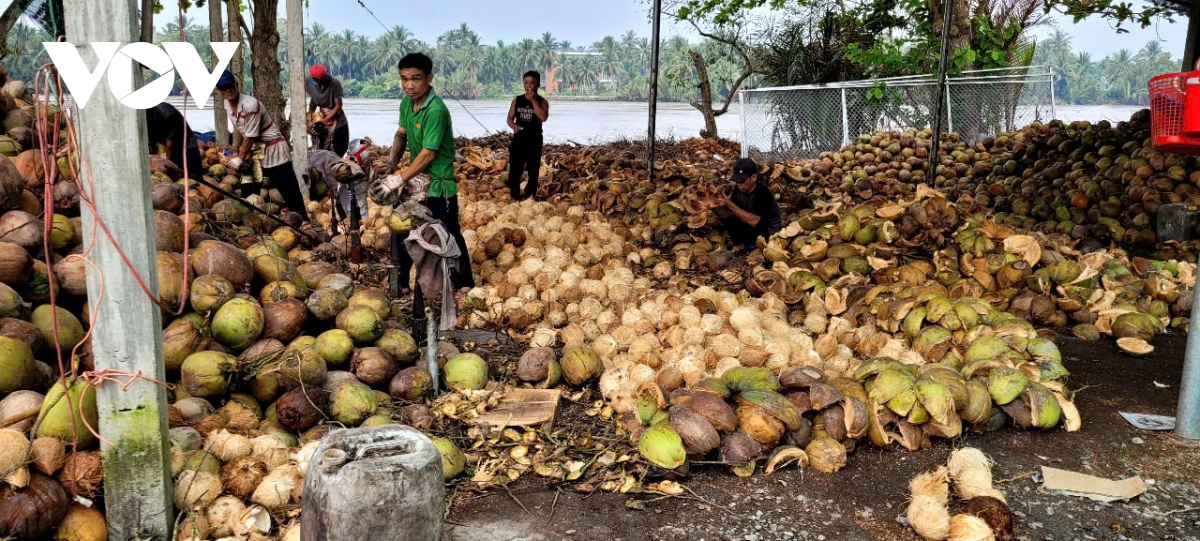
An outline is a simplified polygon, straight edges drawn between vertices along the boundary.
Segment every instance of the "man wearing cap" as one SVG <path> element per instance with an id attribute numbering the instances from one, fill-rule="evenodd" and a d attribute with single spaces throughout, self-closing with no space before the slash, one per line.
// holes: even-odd
<path id="1" fill-rule="evenodd" d="M 719 202 L 727 216 L 722 216 L 722 222 L 728 231 L 736 249 L 753 250 L 756 246 L 756 239 L 761 236 L 766 239 L 781 229 L 781 216 L 779 206 L 766 184 L 758 182 L 757 164 L 751 158 L 741 158 L 735 162 L 731 179 L 735 187 L 731 196 L 722 196 Z"/>
<path id="2" fill-rule="evenodd" d="M 230 169 L 244 173 L 243 180 L 239 188 L 243 196 L 262 192 L 262 178 L 269 178 L 284 200 L 287 209 L 300 215 L 304 221 L 309 221 L 300 187 L 291 163 L 290 147 L 264 106 L 254 97 L 241 93 L 233 74 L 227 70 L 219 77 L 216 88 L 225 101 L 224 107 L 236 130 L 244 138 L 227 165 Z"/>
<path id="3" fill-rule="evenodd" d="M 317 150 L 310 156 L 308 161 L 310 182 L 324 182 L 334 200 L 339 219 L 351 217 L 351 193 L 355 192 L 353 202 L 357 207 L 360 217 L 366 217 L 366 191 L 361 185 L 367 178 L 361 167 L 349 159 L 340 158 L 329 150 Z"/>
<path id="4" fill-rule="evenodd" d="M 324 116 L 321 121 L 325 128 L 325 135 L 318 143 L 318 148 L 330 148 L 336 155 L 341 156 L 347 151 L 349 140 L 349 132 L 347 118 L 343 109 L 343 87 L 339 80 L 329 75 L 326 67 L 322 65 L 314 65 L 310 70 L 310 81 L 305 86 L 306 93 L 309 98 L 308 112 L 310 116 L 320 107 Z M 331 137 L 331 141 L 323 139 Z"/>

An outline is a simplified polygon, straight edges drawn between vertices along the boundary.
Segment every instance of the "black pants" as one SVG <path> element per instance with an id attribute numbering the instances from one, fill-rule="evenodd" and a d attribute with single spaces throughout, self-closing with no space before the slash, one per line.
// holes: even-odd
<path id="1" fill-rule="evenodd" d="M 300 215 L 304 221 L 310 221 L 306 210 L 298 179 L 295 174 L 291 161 L 289 161 L 274 167 L 262 169 L 263 176 L 270 179 L 273 187 L 277 189 L 283 198 L 288 209 Z"/>
<path id="2" fill-rule="evenodd" d="M 186 162 L 188 170 L 188 176 L 193 179 L 200 179 L 205 173 L 200 153 L 197 147 L 187 147 L 183 158 Z"/>
<path id="3" fill-rule="evenodd" d="M 324 137 L 332 137 L 330 149 L 340 157 L 344 157 L 348 148 L 349 140 L 349 129 L 347 124 L 333 130 L 332 132 L 326 131 Z M 326 141 L 322 140 L 318 142 L 318 148 L 326 148 Z"/>
<path id="4" fill-rule="evenodd" d="M 458 200 L 456 196 L 451 198 L 427 198 L 424 203 L 426 207 L 430 209 L 433 218 L 442 222 L 457 244 L 461 254 L 459 260 L 457 272 L 451 271 L 451 281 L 455 288 L 473 288 L 475 284 L 472 273 L 472 264 L 469 252 L 460 228 Z M 407 273 L 402 273 L 402 282 L 407 283 Z M 411 259 L 407 265 L 411 266 Z"/>
<path id="5" fill-rule="evenodd" d="M 510 156 L 510 167 L 508 179 L 508 185 L 511 197 L 515 200 L 536 197 L 538 186 L 543 139 L 541 134 L 522 135 L 522 133 L 516 133 L 513 138 L 509 148 Z M 522 172 L 528 172 L 528 181 L 522 194 L 520 185 Z"/>

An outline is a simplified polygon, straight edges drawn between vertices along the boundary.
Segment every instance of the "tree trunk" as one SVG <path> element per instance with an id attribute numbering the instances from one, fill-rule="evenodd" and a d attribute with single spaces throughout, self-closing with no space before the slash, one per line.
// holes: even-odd
<path id="1" fill-rule="evenodd" d="M 142 0 L 140 10 L 141 19 L 140 28 L 140 42 L 153 43 L 154 39 L 153 8 L 154 0 Z"/>
<path id="2" fill-rule="evenodd" d="M 970 47 L 973 35 L 970 6 L 968 0 L 953 0 L 953 12 L 951 21 L 949 51 L 951 55 L 958 49 Z M 932 16 L 932 29 L 940 35 L 944 22 L 944 4 L 942 0 L 925 0 Z M 965 65 L 964 70 L 971 67 Z"/>
<path id="3" fill-rule="evenodd" d="M 277 29 L 278 0 L 255 0 L 253 13 L 254 29 L 250 39 L 252 58 L 252 73 L 255 84 L 254 94 L 267 110 L 285 138 L 289 137 L 291 127 L 285 122 L 283 90 L 279 80 L 279 75 L 282 71 L 278 53 L 280 39 Z"/>
<path id="4" fill-rule="evenodd" d="M 213 101 L 214 127 L 217 140 L 220 144 L 229 144 L 229 133 L 226 114 L 223 105 L 221 96 L 214 90 Z M 221 4 L 214 0 L 208 0 L 210 38 L 210 42 L 219 42 L 224 40 L 224 34 L 223 30 Z M 213 58 L 213 66 L 219 61 L 214 53 Z M 240 48 L 234 53 L 240 58 L 241 52 Z"/>
<path id="5" fill-rule="evenodd" d="M 713 106 L 711 85 L 706 62 L 702 55 L 693 49 L 689 52 L 697 72 L 699 82 L 700 98 L 699 102 L 692 102 L 692 106 L 698 109 L 704 117 L 705 127 L 699 135 L 703 138 L 718 138 L 718 131 Z"/>
<path id="6" fill-rule="evenodd" d="M 240 88 L 244 88 L 244 52 L 241 47 L 245 46 L 243 41 L 242 30 L 240 23 L 240 14 L 237 0 L 225 0 L 227 8 L 228 30 L 228 41 L 242 44 L 231 61 L 229 68 L 234 75 Z M 239 132 L 235 130 L 229 143 L 236 148 L 241 144 L 242 138 Z"/>
<path id="7" fill-rule="evenodd" d="M 28 7 L 32 0 L 14 0 L 0 16 L 0 44 L 7 51 L 7 37 L 12 28 L 23 14 L 24 10 Z"/>

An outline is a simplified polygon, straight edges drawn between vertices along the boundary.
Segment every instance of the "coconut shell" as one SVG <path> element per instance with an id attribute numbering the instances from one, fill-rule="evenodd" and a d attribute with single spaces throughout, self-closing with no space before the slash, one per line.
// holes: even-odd
<path id="1" fill-rule="evenodd" d="M 276 418 L 281 427 L 293 432 L 303 432 L 314 426 L 326 418 L 327 400 L 327 394 L 323 389 L 297 388 L 283 394 L 276 403 Z"/>
<path id="2" fill-rule="evenodd" d="M 103 474 L 101 457 L 99 451 L 83 451 L 68 454 L 65 458 L 63 466 L 58 473 L 57 477 L 59 481 L 71 494 L 84 497 L 90 498 L 96 495 L 103 481 Z"/>
<path id="3" fill-rule="evenodd" d="M 78 297 L 86 297 L 87 293 L 87 287 L 86 274 L 89 266 L 87 260 L 81 257 L 68 257 L 59 262 L 54 265 L 55 276 L 65 292 Z"/>
<path id="4" fill-rule="evenodd" d="M 26 186 L 21 174 L 13 164 L 7 157 L 0 156 L 0 212 L 17 208 L 20 202 L 21 192 Z"/>
<path id="5" fill-rule="evenodd" d="M 298 300 L 289 298 L 281 301 L 269 304 L 263 307 L 264 317 L 264 326 L 261 338 L 266 339 L 275 339 L 284 342 L 289 342 L 300 333 L 307 319 L 308 311 L 304 303 Z"/>
<path id="6" fill-rule="evenodd" d="M 694 411 L 688 405 L 677 405 L 669 409 L 670 425 L 682 438 L 685 449 L 689 455 L 703 455 L 716 448 L 721 444 L 720 436 L 714 427 L 702 416 Z"/>
<path id="7" fill-rule="evenodd" d="M 190 263 L 195 276 L 202 276 L 208 274 L 215 274 L 220 275 L 239 288 L 247 286 L 254 277 L 254 267 L 243 251 L 235 246 L 219 241 L 212 240 L 201 242 L 190 255 Z"/>
<path id="8" fill-rule="evenodd" d="M 351 359 L 351 372 L 361 381 L 371 387 L 381 387 L 390 383 L 392 379 L 399 371 L 398 363 L 383 349 L 376 347 L 368 347 L 356 350 Z"/>
<path id="9" fill-rule="evenodd" d="M 32 352 L 36 353 L 43 346 L 43 339 L 40 331 L 32 324 L 23 320 L 12 318 L 4 318 L 0 320 L 0 336 L 5 336 L 19 340 L 27 344 Z"/>
<path id="10" fill-rule="evenodd" d="M 833 473 L 845 466 L 847 457 L 845 447 L 839 442 L 828 437 L 816 437 L 806 446 L 805 451 L 809 458 L 812 469 L 825 473 Z"/>
<path id="11" fill-rule="evenodd" d="M 54 536 L 55 541 L 108 541 L 108 529 L 104 514 L 97 508 L 76 503 L 70 509 L 56 530 Z"/>
<path id="12" fill-rule="evenodd" d="M 155 232 L 156 246 L 157 251 L 176 252 L 182 252 L 184 247 L 185 231 L 184 223 L 178 215 L 162 210 L 155 210 L 153 216 L 153 224 Z"/>
<path id="13" fill-rule="evenodd" d="M 43 246 L 43 221 L 36 216 L 20 210 L 11 210 L 0 216 L 0 242 L 6 242 L 15 244 L 29 250 L 37 250 Z M 20 202 L 20 191 L 16 197 L 16 203 Z"/>
<path id="14" fill-rule="evenodd" d="M 544 381 L 549 377 L 551 370 L 551 364 L 556 362 L 555 355 L 551 348 L 543 347 L 538 348 L 531 348 L 524 353 L 520 360 L 516 374 L 519 380 L 531 383 L 539 383 Z"/>
<path id="15" fill-rule="evenodd" d="M 213 473 L 188 470 L 183 472 L 175 482 L 174 489 L 174 501 L 176 509 L 185 510 L 200 511 L 207 508 L 222 493 L 222 484 L 217 474 Z"/>
<path id="16" fill-rule="evenodd" d="M 736 412 L 726 401 L 716 394 L 705 392 L 694 392 L 683 397 L 677 402 L 682 405 L 686 405 L 693 411 L 707 420 L 712 427 L 720 432 L 729 433 L 738 429 L 739 422 Z"/>
<path id="17" fill-rule="evenodd" d="M 24 286 L 31 275 L 33 261 L 25 248 L 10 242 L 0 242 L 0 282 L 14 288 Z"/>
<path id="18" fill-rule="evenodd" d="M 23 432 L 29 431 L 38 417 L 44 398 L 42 394 L 27 390 L 20 390 L 10 394 L 0 401 L 0 429 L 7 428 Z"/>
<path id="19" fill-rule="evenodd" d="M 418 402 L 429 392 L 432 382 L 432 376 L 426 368 L 420 367 L 410 367 L 399 371 L 392 380 L 389 387 L 389 393 L 392 398 L 413 402 Z"/>
<path id="20" fill-rule="evenodd" d="M 20 490 L 14 489 L 6 484 L 0 483 L 0 536 L 15 539 L 38 539 L 58 526 L 66 515 L 70 501 L 66 492 L 60 484 L 51 478 L 36 474 L 32 474 L 29 485 Z"/>
<path id="21" fill-rule="evenodd" d="M 65 465 L 66 455 L 64 444 L 57 438 L 36 438 L 31 444 L 30 457 L 32 467 L 39 473 L 46 475 L 53 475 Z"/>
<path id="22" fill-rule="evenodd" d="M 1013 541 L 1013 517 L 1012 512 L 1005 502 L 991 496 L 982 496 L 969 499 L 963 513 L 981 518 L 993 531 L 996 541 Z"/>
<path id="23" fill-rule="evenodd" d="M 744 465 L 760 456 L 763 452 L 762 446 L 753 438 L 748 434 L 740 430 L 726 435 L 723 441 L 720 453 L 720 461 L 734 465 Z"/>

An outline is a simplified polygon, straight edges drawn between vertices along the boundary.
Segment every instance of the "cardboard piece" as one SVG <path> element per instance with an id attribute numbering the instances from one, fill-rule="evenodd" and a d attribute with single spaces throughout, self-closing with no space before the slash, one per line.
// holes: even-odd
<path id="1" fill-rule="evenodd" d="M 1042 466 L 1042 473 L 1043 481 L 1042 488 L 1052 493 L 1082 497 L 1096 501 L 1107 503 L 1130 499 L 1138 496 L 1146 491 L 1146 485 L 1140 477 L 1136 476 L 1116 481 L 1079 473 Z"/>
<path id="2" fill-rule="evenodd" d="M 1134 427 L 1145 430 L 1158 431 L 1171 431 L 1175 429 L 1176 419 L 1172 416 L 1167 416 L 1135 413 L 1119 412 L 1122 417 Z"/>
<path id="3" fill-rule="evenodd" d="M 533 389 L 515 388 L 510 390 L 502 397 L 498 406 L 480 415 L 473 420 L 473 424 L 487 424 L 494 428 L 501 428 L 515 426 L 529 426 L 544 425 L 546 429 L 552 426 L 557 410 L 558 401 L 561 395 L 561 391 L 550 389 Z"/>

